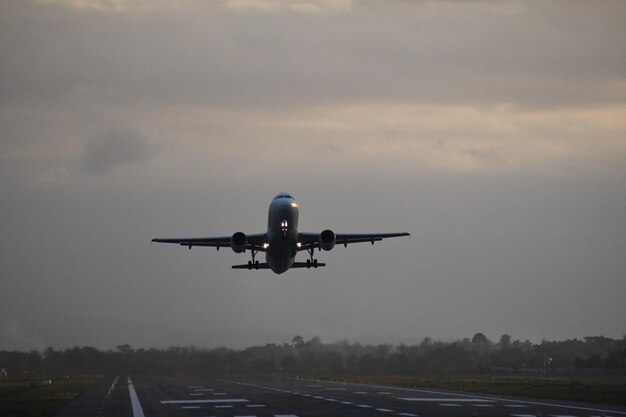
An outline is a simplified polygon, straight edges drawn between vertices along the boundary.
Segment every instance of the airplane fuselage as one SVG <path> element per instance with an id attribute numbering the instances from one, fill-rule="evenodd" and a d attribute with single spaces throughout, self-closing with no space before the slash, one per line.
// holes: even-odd
<path id="1" fill-rule="evenodd" d="M 272 201 L 269 207 L 268 219 L 267 240 L 266 262 L 272 271 L 278 274 L 285 272 L 293 265 L 297 253 L 299 208 L 297 203 L 294 198 L 287 194 L 278 194 Z"/>

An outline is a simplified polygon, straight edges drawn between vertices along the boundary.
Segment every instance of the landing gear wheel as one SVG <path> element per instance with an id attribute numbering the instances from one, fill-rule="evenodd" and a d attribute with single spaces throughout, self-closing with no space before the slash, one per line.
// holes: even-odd
<path id="1" fill-rule="evenodd" d="M 259 267 L 259 262 L 258 260 L 254 262 L 255 269 L 257 269 L 258 271 Z"/>
<path id="2" fill-rule="evenodd" d="M 313 266 L 314 268 L 318 268 L 318 261 L 319 260 L 315 259 L 313 261 Z"/>

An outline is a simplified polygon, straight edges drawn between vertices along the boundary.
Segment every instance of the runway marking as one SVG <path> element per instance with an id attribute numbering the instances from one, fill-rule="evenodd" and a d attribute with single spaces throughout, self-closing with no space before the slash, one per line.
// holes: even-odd
<path id="1" fill-rule="evenodd" d="M 461 405 L 460 404 L 446 403 L 440 403 L 439 406 L 450 407 L 461 407 Z"/>
<path id="2" fill-rule="evenodd" d="M 404 398 L 398 398 L 398 399 L 407 401 L 420 402 L 474 402 L 478 403 L 487 402 L 495 402 L 495 400 L 475 398 L 452 398 L 450 397 L 446 398 L 424 397 L 406 397 Z"/>
<path id="3" fill-rule="evenodd" d="M 376 408 L 376 411 L 385 412 L 392 412 L 394 411 L 390 409 L 380 408 Z"/>
<path id="4" fill-rule="evenodd" d="M 528 406 L 527 405 L 517 404 L 505 404 L 502 406 L 510 408 L 528 408 Z"/>
<path id="5" fill-rule="evenodd" d="M 507 398 L 504 401 L 521 403 L 526 404 L 547 406 L 561 408 L 590 411 L 613 414 L 626 415 L 626 411 L 620 411 L 587 407 L 574 406 L 559 404 L 534 401 L 519 400 Z M 395 390 L 414 392 L 418 392 L 430 394 L 445 395 L 450 395 L 449 393 L 440 391 L 411 388 L 406 388 L 394 387 Z M 343 383 L 341 384 L 353 386 L 362 386 L 382 388 L 389 388 L 388 386 L 376 384 Z M 496 400 L 489 397 L 484 397 L 467 394 L 454 394 L 455 396 L 472 398 L 477 399 L 482 399 L 495 402 Z"/>
<path id="6" fill-rule="evenodd" d="M 342 401 L 341 404 L 348 405 L 352 405 L 355 403 L 348 401 Z"/>
<path id="7" fill-rule="evenodd" d="M 204 388 L 195 388 L 194 391 L 201 392 L 206 392 L 215 391 L 214 389 Z"/>
<path id="8" fill-rule="evenodd" d="M 246 405 L 247 408 L 263 408 L 267 406 L 263 404 L 249 404 L 251 405 Z"/>
<path id="9" fill-rule="evenodd" d="M 140 403 L 135 390 L 134 385 L 129 376 L 128 378 L 128 387 L 131 400 L 133 416 L 136 417 L 145 417 Z"/>
<path id="10" fill-rule="evenodd" d="M 383 391 L 381 392 L 377 392 L 377 394 L 384 395 L 389 395 L 393 393 L 388 391 L 387 391 Z"/>
<path id="11" fill-rule="evenodd" d="M 239 403 L 250 402 L 246 399 L 238 398 L 234 398 L 230 399 L 212 399 L 190 400 L 163 400 L 159 402 L 162 404 L 208 404 L 231 403 Z"/>
<path id="12" fill-rule="evenodd" d="M 274 417 L 298 417 L 297 415 L 289 414 L 275 414 Z"/>
<path id="13" fill-rule="evenodd" d="M 313 398 L 318 399 L 325 399 L 325 397 L 319 396 L 313 396 Z"/>
<path id="14" fill-rule="evenodd" d="M 321 385 L 305 385 L 305 387 L 314 388 L 318 388 L 323 386 Z"/>
<path id="15" fill-rule="evenodd" d="M 510 414 L 511 417 L 536 417 L 536 416 L 529 414 Z"/>
<path id="16" fill-rule="evenodd" d="M 357 391 L 359 392 L 354 392 L 354 394 L 363 395 L 369 394 L 367 393 L 369 392 Z"/>
<path id="17" fill-rule="evenodd" d="M 215 392 L 211 395 L 218 396 L 227 395 L 227 393 L 223 392 Z"/>
<path id="18" fill-rule="evenodd" d="M 415 414 L 409 413 L 399 413 L 398 415 L 402 416 L 411 417 L 418 417 L 420 416 Z"/>
<path id="19" fill-rule="evenodd" d="M 574 417 L 576 416 L 566 415 L 560 415 L 556 414 L 558 415 L 549 415 L 552 417 Z"/>
<path id="20" fill-rule="evenodd" d="M 471 404 L 472 406 L 477 407 L 495 407 L 495 405 L 491 404 Z"/>
<path id="21" fill-rule="evenodd" d="M 233 408 L 233 406 L 231 405 L 215 405 L 214 408 L 226 409 L 227 408 Z"/>
<path id="22" fill-rule="evenodd" d="M 233 417 L 257 417 L 254 415 L 236 415 Z"/>
<path id="23" fill-rule="evenodd" d="M 202 407 L 198 406 L 183 406 L 180 408 L 185 409 L 199 409 Z"/>
<path id="24" fill-rule="evenodd" d="M 188 395 L 193 396 L 204 396 L 204 394 L 202 393 L 191 393 Z"/>
<path id="25" fill-rule="evenodd" d="M 370 405 L 362 404 L 358 404 L 355 406 L 362 408 L 374 408 Z"/>
<path id="26" fill-rule="evenodd" d="M 337 402 L 338 401 L 337 399 L 327 398 L 326 397 L 325 401 L 333 402 Z"/>

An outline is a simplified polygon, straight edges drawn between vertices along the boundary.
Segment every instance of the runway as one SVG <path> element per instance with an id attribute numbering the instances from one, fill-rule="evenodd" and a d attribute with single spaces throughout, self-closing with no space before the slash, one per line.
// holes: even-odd
<path id="1" fill-rule="evenodd" d="M 393 416 L 416 417 L 470 417 L 474 416 L 523 417 L 615 417 L 626 416 L 626 407 L 602 406 L 579 403 L 529 399 L 432 390 L 304 380 L 292 380 L 265 378 L 241 378 L 211 379 L 151 377 L 119 377 L 115 383 L 113 378 L 97 384 L 61 411 L 56 417 L 96 416 L 101 417 L 152 417 L 171 416 L 194 417 L 299 417 L 326 416 Z"/>

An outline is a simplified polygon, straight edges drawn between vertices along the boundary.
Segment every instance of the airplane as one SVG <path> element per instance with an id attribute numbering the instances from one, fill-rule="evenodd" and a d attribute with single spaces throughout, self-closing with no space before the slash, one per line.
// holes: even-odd
<path id="1" fill-rule="evenodd" d="M 188 238 L 154 238 L 151 242 L 170 243 L 186 246 L 190 249 L 194 246 L 214 247 L 218 250 L 222 247 L 230 247 L 236 253 L 243 253 L 248 249 L 251 253 L 251 260 L 246 264 L 232 266 L 233 269 L 246 269 L 251 270 L 270 269 L 277 274 L 281 274 L 292 268 L 315 268 L 327 266 L 314 258 L 314 249 L 329 251 L 334 247 L 336 243 L 346 246 L 351 243 L 368 242 L 372 244 L 383 239 L 411 235 L 407 232 L 378 234 L 351 234 L 335 233 L 329 229 L 324 230 L 320 233 L 307 233 L 298 231 L 299 204 L 289 193 L 279 193 L 273 199 L 269 207 L 267 233 L 253 234 L 235 233 L 231 236 Z M 306 262 L 295 262 L 296 253 L 305 250 L 310 254 Z M 256 258 L 257 252 L 266 252 L 266 263 L 260 263 Z"/>

